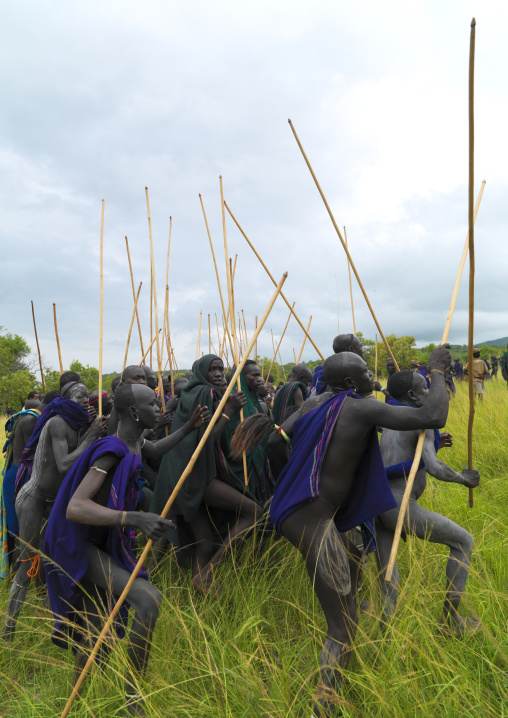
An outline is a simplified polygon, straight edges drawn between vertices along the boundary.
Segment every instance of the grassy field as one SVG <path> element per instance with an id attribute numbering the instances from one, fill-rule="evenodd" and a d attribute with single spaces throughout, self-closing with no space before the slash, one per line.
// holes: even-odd
<path id="1" fill-rule="evenodd" d="M 508 717 L 508 655 L 507 624 L 508 540 L 505 532 L 508 501 L 508 392 L 504 381 L 490 382 L 484 404 L 476 406 L 474 462 L 482 477 L 472 510 L 467 507 L 467 488 L 430 479 L 421 504 L 446 515 L 470 531 L 475 539 L 472 566 L 461 613 L 480 616 L 483 632 L 462 641 L 442 638 L 436 630 L 444 597 L 446 549 L 413 538 L 401 546 L 398 563 L 402 579 L 398 612 L 384 637 L 379 630 L 375 560 L 368 559 L 363 594 L 372 601 L 370 610 L 361 616 L 351 667 L 342 697 L 343 715 L 352 718 L 429 716 L 443 718 Z M 152 717 L 277 718 L 300 716 L 308 718 L 318 673 L 318 657 L 325 624 L 298 553 L 283 540 L 271 543 L 263 557 L 254 556 L 252 542 L 247 540 L 242 551 L 226 561 L 218 574 L 225 592 L 219 601 L 194 596 L 188 575 L 182 577 L 170 557 L 155 579 L 165 595 L 146 679 L 139 689 L 148 699 Z M 51 618 L 41 613 L 32 588 L 30 605 L 24 610 L 15 643 L 0 650 L 0 718 L 52 718 L 59 715 L 68 697 L 72 673 L 72 655 L 55 648 L 50 640 Z M 70 714 L 74 716 L 120 716 L 123 711 L 124 644 L 118 641 L 105 672 L 95 668 Z M 439 454 L 458 471 L 466 465 L 467 387 L 460 385 L 450 410 L 447 428 L 454 436 L 454 447 Z M 0 618 L 2 622 L 10 587 L 6 581 L 0 585 Z"/>

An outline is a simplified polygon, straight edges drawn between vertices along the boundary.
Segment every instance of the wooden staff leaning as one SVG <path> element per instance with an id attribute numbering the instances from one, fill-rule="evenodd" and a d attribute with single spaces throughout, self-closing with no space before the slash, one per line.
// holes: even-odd
<path id="1" fill-rule="evenodd" d="M 122 376 L 126 367 L 131 336 L 133 326 L 137 313 L 137 306 L 141 289 L 142 287 L 142 282 L 140 282 L 138 290 L 136 296 L 135 295 L 134 307 L 130 324 L 125 351 L 123 367 L 122 372 Z"/>
<path id="2" fill-rule="evenodd" d="M 272 367 L 277 357 L 277 353 L 279 349 L 287 329 L 290 319 L 294 312 L 290 311 L 288 318 L 281 336 L 276 348 L 275 345 L 273 335 L 273 330 L 272 333 L 272 343 L 274 351 L 274 355 L 271 364 L 270 364 L 267 376 L 271 374 Z M 294 306 L 295 302 L 294 302 L 291 309 L 292 310 Z"/>
<path id="3" fill-rule="evenodd" d="M 43 390 L 43 393 L 45 393 L 45 386 L 41 355 L 40 348 L 38 340 L 38 337 L 35 317 L 34 308 L 34 304 L 31 299 L 31 305 L 32 313 L 36 343 L 38 355 L 40 369 L 41 377 L 41 382 Z"/>
<path id="4" fill-rule="evenodd" d="M 63 367 L 59 337 L 57 323 L 56 309 L 56 305 L 54 302 L 53 304 L 54 324 L 58 355 L 59 361 L 60 371 L 60 375 L 64 374 L 63 373 Z"/>
<path id="5" fill-rule="evenodd" d="M 333 225 L 339 237 L 351 267 L 370 311 L 375 324 L 386 348 L 388 353 L 392 359 L 397 370 L 398 370 L 398 365 L 394 356 L 382 331 L 365 289 L 362 283 L 345 241 L 334 218 L 333 214 L 319 183 L 300 141 L 291 120 L 288 120 L 291 129 L 304 159 L 312 176 L 323 201 L 328 212 Z"/>
<path id="6" fill-rule="evenodd" d="M 312 314 L 309 319 L 309 322 L 307 328 L 307 332 L 304 336 L 304 337 L 301 349 L 297 359 L 296 360 L 296 364 L 299 364 L 303 353 L 307 338 L 307 333 L 309 332 L 312 320 Z"/>
<path id="7" fill-rule="evenodd" d="M 262 317 L 258 328 L 252 337 L 246 352 L 237 366 L 234 374 L 198 445 L 169 498 L 161 514 L 162 519 L 166 517 L 178 494 L 183 484 L 191 472 L 198 457 L 222 412 L 228 399 L 247 360 L 248 355 L 266 321 L 287 277 L 287 271 L 281 279 Z M 129 580 L 112 610 L 100 634 L 61 714 L 60 718 L 66 718 L 91 667 L 94 662 L 103 642 L 109 631 L 120 608 L 127 597 L 130 590 L 152 547 L 153 540 L 149 539 L 146 544 L 133 571 Z"/>
<path id="8" fill-rule="evenodd" d="M 352 316 L 354 333 L 356 337 L 356 328 L 354 308 L 351 272 L 351 267 L 350 262 L 348 257 L 347 261 L 349 280 L 351 302 Z M 348 245 L 346 229 L 344 225 L 344 236 L 346 247 L 347 249 Z"/>
<path id="9" fill-rule="evenodd" d="M 103 271 L 103 249 L 104 227 L 104 216 L 105 204 L 103 198 L 102 202 L 101 217 L 100 242 L 100 322 L 99 335 L 99 366 L 98 389 L 98 415 L 102 417 L 102 380 L 103 358 L 103 306 L 104 302 Z"/>
<path id="10" fill-rule="evenodd" d="M 133 296 L 133 300 L 135 301 L 136 293 L 131 260 L 128 239 L 126 235 L 125 237 L 126 247 L 128 259 L 130 274 L 132 292 Z M 142 356 L 144 353 L 141 326 L 139 317 L 139 313 L 136 309 L 136 318 L 137 322 L 140 345 Z"/>
<path id="11" fill-rule="evenodd" d="M 276 281 L 252 243 L 246 234 L 226 202 L 224 202 L 224 205 L 242 235 L 247 242 L 274 284 L 276 285 Z M 281 292 L 281 296 L 297 321 L 301 328 L 307 336 L 308 339 L 322 360 L 325 361 L 325 358 L 320 351 L 298 316 L 293 310 L 289 301 L 285 295 Z"/>

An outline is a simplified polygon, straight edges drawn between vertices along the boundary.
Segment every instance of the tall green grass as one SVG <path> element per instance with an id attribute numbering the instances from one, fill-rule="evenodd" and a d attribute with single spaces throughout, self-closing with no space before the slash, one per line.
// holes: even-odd
<path id="1" fill-rule="evenodd" d="M 361 616 L 351 666 L 341 697 L 343 715 L 350 718 L 432 716 L 441 718 L 508 717 L 507 562 L 508 448 L 508 392 L 504 381 L 488 383 L 484 404 L 476 406 L 474 462 L 482 477 L 472 510 L 467 507 L 468 489 L 430 479 L 421 504 L 446 515 L 473 533 L 475 543 L 471 571 L 463 602 L 462 614 L 480 616 L 484 630 L 465 640 L 443 638 L 436 629 L 444 600 L 446 548 L 411 538 L 400 547 L 398 561 L 401 579 L 398 610 L 385 636 L 380 633 L 375 561 L 370 557 L 365 571 L 364 594 L 371 602 L 369 610 Z M 154 578 L 164 595 L 146 679 L 139 687 L 154 717 L 273 718 L 308 716 L 318 677 L 318 657 L 326 625 L 299 555 L 286 541 L 271 541 L 262 557 L 257 555 L 250 539 L 217 572 L 224 591 L 219 601 L 195 596 L 187 575 L 183 576 L 170 556 Z M 72 683 L 72 656 L 54 647 L 50 640 L 52 618 L 42 611 L 32 588 L 29 606 L 23 611 L 15 644 L 0 646 L 0 718 L 52 718 L 62 711 Z M 125 666 L 125 642 L 117 642 L 105 671 L 94 668 L 70 715 L 84 717 L 122 715 Z M 454 435 L 454 448 L 441 451 L 440 457 L 459 471 L 467 464 L 467 387 L 459 384 L 456 399 L 452 401 L 447 429 Z M 4 615 L 10 586 L 4 581 L 0 586 L 0 620 Z"/>

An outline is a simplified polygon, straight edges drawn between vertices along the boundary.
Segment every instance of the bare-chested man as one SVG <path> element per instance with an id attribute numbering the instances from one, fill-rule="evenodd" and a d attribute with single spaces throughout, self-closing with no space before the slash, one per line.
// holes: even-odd
<path id="1" fill-rule="evenodd" d="M 89 423 L 89 395 L 86 386 L 78 382 L 70 382 L 62 388 L 62 395 L 49 404 L 41 416 L 36 428 L 25 450 L 25 453 L 33 443 L 37 442 L 30 479 L 20 490 L 16 499 L 16 511 L 19 522 L 20 554 L 20 565 L 12 585 L 5 624 L 1 634 L 4 640 L 13 641 L 17 618 L 24 602 L 30 580 L 37 572 L 39 561 L 39 550 L 41 543 L 41 531 L 43 519 L 50 511 L 63 478 L 74 462 L 90 445 L 104 433 L 107 421 L 103 418 L 96 419 L 78 444 L 79 430 Z"/>
<path id="2" fill-rule="evenodd" d="M 141 466 L 141 457 L 158 458 L 169 451 L 184 438 L 209 420 L 207 407 L 198 407 L 188 422 L 176 432 L 154 444 L 142 438 L 143 431 L 154 426 L 158 416 L 154 391 L 141 384 L 124 384 L 115 391 L 115 408 L 120 418 L 117 435 L 100 440 L 88 449 L 65 477 L 48 524 L 44 548 L 52 563 L 46 563 L 48 590 L 56 622 L 53 640 L 58 646 L 67 647 L 69 626 L 68 620 L 76 619 L 85 629 L 76 654 L 76 671 L 78 675 L 87 658 L 87 643 L 94 643 L 104 620 L 100 606 L 107 606 L 112 594 L 121 595 L 129 579 L 136 561 L 133 528 L 138 528 L 151 539 L 158 539 L 164 532 L 173 527 L 172 523 L 156 514 L 139 512 L 140 496 L 137 482 Z M 135 580 L 126 600 L 135 611 L 127 653 L 131 668 L 125 680 L 126 702 L 125 714 L 129 716 L 147 716 L 136 688 L 146 669 L 151 645 L 151 640 L 161 601 L 161 594 L 148 580 L 144 571 Z M 142 508 L 148 508 L 146 499 Z"/>
<path id="3" fill-rule="evenodd" d="M 417 471 L 403 530 L 419 538 L 446 545 L 450 550 L 446 571 L 447 589 L 440 628 L 442 632 L 459 636 L 476 631 L 480 625 L 476 619 L 461 617 L 458 612 L 460 603 L 468 576 L 474 538 L 464 529 L 446 517 L 423 508 L 417 503 L 425 489 L 427 481 L 426 473 L 442 481 L 454 483 L 473 488 L 479 485 L 480 475 L 476 469 L 465 469 L 459 474 L 436 457 L 441 439 L 439 433 L 429 429 L 426 434 L 422 455 L 424 466 Z M 384 581 L 384 573 L 387 567 L 399 510 L 406 484 L 406 476 L 389 480 L 398 507 L 381 515 L 376 522 L 378 563 L 382 571 L 380 577 L 384 607 L 384 621 L 388 621 L 395 611 L 398 593 L 399 577 L 396 565 L 391 584 Z M 388 383 L 388 390 L 394 400 L 401 406 L 420 408 L 428 401 L 429 392 L 424 376 L 410 371 L 400 371 L 391 376 Z M 385 427 L 380 444 L 384 465 L 393 465 L 411 460 L 414 456 L 420 431 L 396 431 Z"/>
<path id="4" fill-rule="evenodd" d="M 314 589 L 326 617 L 327 633 L 320 657 L 321 679 L 313 714 L 318 717 L 333 715 L 344 670 L 350 662 L 350 646 L 355 634 L 357 622 L 356 590 L 360 552 L 340 533 L 362 523 L 367 528 L 372 517 L 396 505 L 389 489 L 377 442 L 377 426 L 405 431 L 443 427 L 448 413 L 448 401 L 443 372 L 450 362 L 448 344 L 434 351 L 430 358 L 431 368 L 437 370 L 426 402 L 419 408 L 393 406 L 373 400 L 358 400 L 372 392 L 372 378 L 365 362 L 353 352 L 344 352 L 328 358 L 323 366 L 324 378 L 333 391 L 310 399 L 281 427 L 288 436 L 294 435 L 292 451 L 287 465 L 279 477 L 274 493 L 270 515 L 274 524 L 302 554 Z M 271 454 L 286 446 L 283 434 L 274 433 L 270 436 Z"/>

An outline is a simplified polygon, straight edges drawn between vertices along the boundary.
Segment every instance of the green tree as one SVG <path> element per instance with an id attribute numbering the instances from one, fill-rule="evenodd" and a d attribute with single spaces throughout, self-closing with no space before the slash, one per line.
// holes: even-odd
<path id="1" fill-rule="evenodd" d="M 0 327 L 0 407 L 3 415 L 8 406 L 12 406 L 15 410 L 20 410 L 26 401 L 28 393 L 34 388 L 35 380 L 27 360 L 31 349 L 22 337 L 11 333 Z"/>
<path id="2" fill-rule="evenodd" d="M 84 366 L 78 360 L 74 360 L 70 366 L 70 371 L 77 372 L 80 376 L 83 383 L 87 388 L 91 392 L 98 389 L 99 383 L 99 370 L 88 365 Z"/>

